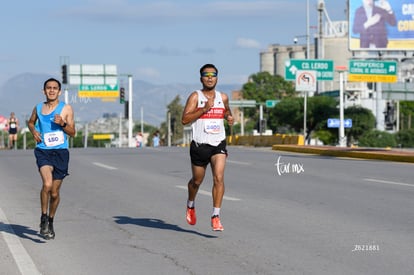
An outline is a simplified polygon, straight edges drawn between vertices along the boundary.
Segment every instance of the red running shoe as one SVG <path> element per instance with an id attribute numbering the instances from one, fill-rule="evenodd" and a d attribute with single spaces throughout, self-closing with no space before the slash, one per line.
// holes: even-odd
<path id="1" fill-rule="evenodd" d="M 196 223 L 196 214 L 195 209 L 196 208 L 192 207 L 193 208 L 187 207 L 186 215 L 186 219 L 188 223 L 188 224 L 193 225 L 197 224 Z"/>
<path id="2" fill-rule="evenodd" d="M 215 231 L 223 231 L 224 229 L 220 221 L 220 217 L 217 215 L 216 215 L 211 218 L 211 222 L 212 230 Z"/>

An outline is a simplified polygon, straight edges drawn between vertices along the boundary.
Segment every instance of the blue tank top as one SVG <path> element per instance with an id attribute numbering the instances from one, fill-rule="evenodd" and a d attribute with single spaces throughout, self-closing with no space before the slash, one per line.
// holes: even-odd
<path id="1" fill-rule="evenodd" d="M 55 109 L 50 114 L 44 115 L 42 113 L 42 109 L 43 103 L 39 103 L 36 108 L 37 109 L 38 123 L 37 127 L 42 136 L 42 141 L 36 145 L 37 148 L 44 149 L 68 149 L 68 140 L 67 136 L 60 125 L 53 122 L 55 114 L 59 114 L 60 116 L 62 110 L 65 105 L 65 102 L 59 102 Z"/>

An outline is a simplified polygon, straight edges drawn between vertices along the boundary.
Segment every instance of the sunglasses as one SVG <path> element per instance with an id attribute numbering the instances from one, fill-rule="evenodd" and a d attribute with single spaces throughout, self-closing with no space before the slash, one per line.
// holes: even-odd
<path id="1" fill-rule="evenodd" d="M 202 72 L 201 75 L 203 77 L 217 77 L 217 72 Z"/>

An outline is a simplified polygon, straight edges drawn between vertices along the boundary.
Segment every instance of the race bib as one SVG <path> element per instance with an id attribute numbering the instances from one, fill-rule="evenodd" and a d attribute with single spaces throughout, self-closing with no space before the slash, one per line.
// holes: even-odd
<path id="1" fill-rule="evenodd" d="M 64 143 L 64 133 L 61 131 L 54 131 L 56 132 L 52 132 L 46 133 L 44 135 L 44 142 L 47 147 L 51 147 L 59 145 Z"/>
<path id="2" fill-rule="evenodd" d="M 219 134 L 221 132 L 220 121 L 218 120 L 212 120 L 210 119 L 205 122 L 205 124 L 204 129 L 206 133 L 215 134 Z"/>
<path id="3" fill-rule="evenodd" d="M 14 123 L 12 124 L 10 124 L 10 128 L 12 129 L 16 128 L 16 124 Z"/>

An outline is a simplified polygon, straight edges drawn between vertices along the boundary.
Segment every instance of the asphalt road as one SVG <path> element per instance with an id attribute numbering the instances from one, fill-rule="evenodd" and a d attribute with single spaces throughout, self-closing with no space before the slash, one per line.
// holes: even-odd
<path id="1" fill-rule="evenodd" d="M 194 227 L 185 222 L 186 185 L 190 175 L 188 148 L 160 147 L 136 149 L 71 149 L 70 175 L 65 179 L 61 192 L 61 203 L 55 218 L 56 240 L 45 241 L 38 234 L 40 213 L 39 196 L 41 185 L 32 150 L 0 151 L 0 274 L 43 274 L 47 275 L 72 274 L 335 274 L 414 274 L 414 234 L 414 185 L 412 181 L 413 164 L 382 161 L 350 159 L 275 151 L 268 148 L 252 148 L 230 147 L 225 179 L 226 191 L 221 213 L 224 232 L 213 232 L 210 227 L 211 201 L 211 172 L 207 176 L 196 201 L 198 221 Z"/>

